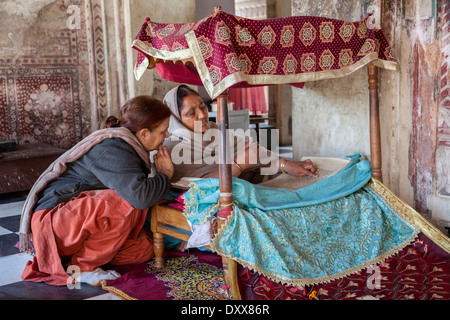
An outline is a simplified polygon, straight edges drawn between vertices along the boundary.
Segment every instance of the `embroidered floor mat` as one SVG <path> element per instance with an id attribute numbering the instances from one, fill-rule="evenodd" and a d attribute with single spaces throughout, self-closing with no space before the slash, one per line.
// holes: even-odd
<path id="1" fill-rule="evenodd" d="M 146 263 L 137 265 L 117 267 L 115 268 L 122 276 L 115 280 L 107 281 L 102 281 L 101 286 L 106 290 L 126 300 L 225 300 L 225 293 L 221 287 L 224 285 L 222 262 L 221 257 L 215 254 L 195 250 L 191 250 L 187 253 L 183 253 L 174 251 L 167 251 L 165 259 L 165 266 L 162 268 L 155 268 L 153 259 Z"/>

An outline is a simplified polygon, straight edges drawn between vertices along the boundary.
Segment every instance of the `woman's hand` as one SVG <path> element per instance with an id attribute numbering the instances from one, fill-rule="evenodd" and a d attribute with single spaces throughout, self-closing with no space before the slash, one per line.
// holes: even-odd
<path id="1" fill-rule="evenodd" d="M 283 170 L 287 173 L 297 177 L 306 176 L 318 177 L 319 176 L 315 173 L 316 169 L 311 160 L 301 161 L 292 161 L 284 159 L 284 160 L 280 160 L 282 164 L 285 160 L 285 163 Z"/>
<path id="2" fill-rule="evenodd" d="M 174 173 L 174 167 L 169 153 L 166 146 L 163 146 L 162 144 L 158 147 L 158 152 L 154 155 L 153 159 L 154 161 L 156 171 L 159 173 L 167 175 L 169 179 L 171 179 Z"/>

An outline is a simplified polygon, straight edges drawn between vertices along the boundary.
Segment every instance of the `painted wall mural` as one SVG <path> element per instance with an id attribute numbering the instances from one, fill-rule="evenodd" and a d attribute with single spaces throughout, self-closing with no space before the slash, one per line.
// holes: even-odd
<path id="1" fill-rule="evenodd" d="M 79 75 L 76 68 L 63 68 L 35 67 L 33 68 L 0 68 L 0 75 L 3 79 L 1 105 L 2 111 L 6 116 L 2 118 L 2 122 L 0 134 L 0 139 L 6 140 L 11 139 L 16 139 L 20 142 L 25 143 L 40 142 L 64 148 L 68 148 L 82 138 L 82 119 L 79 88 Z"/>
<path id="2" fill-rule="evenodd" d="M 68 149 L 92 131 L 98 129 L 106 117 L 118 109 L 118 105 L 111 106 L 113 96 L 119 93 L 111 93 L 110 71 L 106 55 L 108 38 L 106 32 L 105 0 L 36 0 L 27 10 L 20 10 L 16 1 L 5 0 L 0 5 L 0 140 L 16 140 L 20 143 L 45 143 L 58 147 Z M 121 0 L 112 0 L 110 9 L 122 10 Z M 110 40 L 114 42 L 114 32 Z"/>
<path id="3" fill-rule="evenodd" d="M 450 197 L 450 0 L 443 2 L 441 8 L 440 28 L 441 32 L 441 54 L 440 77 L 439 81 L 440 85 L 440 105 L 438 123 L 438 147 L 436 156 L 437 160 L 437 170 L 438 174 L 437 193 L 442 196 Z"/>

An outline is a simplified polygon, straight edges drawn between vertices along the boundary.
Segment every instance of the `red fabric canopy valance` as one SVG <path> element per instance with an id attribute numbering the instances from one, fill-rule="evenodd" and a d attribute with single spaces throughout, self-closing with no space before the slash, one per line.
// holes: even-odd
<path id="1" fill-rule="evenodd" d="M 167 80 L 195 85 L 203 85 L 210 96 L 214 98 L 230 87 L 243 87 L 286 83 L 301 87 L 303 82 L 344 76 L 371 62 L 380 67 L 395 70 L 399 67 L 396 60 L 392 55 L 391 48 L 382 30 L 370 27 L 370 16 L 358 21 L 352 22 L 320 17 L 298 16 L 260 20 L 253 20 L 228 14 L 217 8 L 212 14 L 197 22 L 181 24 L 170 24 L 156 23 L 147 19 L 133 43 L 133 48 L 139 51 L 134 75 L 139 79 L 147 68 L 156 68 L 159 74 Z"/>

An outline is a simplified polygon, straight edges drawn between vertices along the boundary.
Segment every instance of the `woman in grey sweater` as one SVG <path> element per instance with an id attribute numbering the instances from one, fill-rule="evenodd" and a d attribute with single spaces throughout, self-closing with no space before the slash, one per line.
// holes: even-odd
<path id="1" fill-rule="evenodd" d="M 106 122 L 106 128 L 93 133 L 55 161 L 52 165 L 57 177 L 49 180 L 38 194 L 31 220 L 32 243 L 36 254 L 32 262 L 28 263 L 22 276 L 23 280 L 39 282 L 43 281 L 55 285 L 64 285 L 78 281 L 94 284 L 101 280 L 112 279 L 121 276 L 114 271 L 106 271 L 99 267 L 106 264 L 120 265 L 148 261 L 153 255 L 153 246 L 151 235 L 143 226 L 148 209 L 164 197 L 170 189 L 170 183 L 174 170 L 170 155 L 162 144 L 165 138 L 169 136 L 167 131 L 171 110 L 162 102 L 149 96 L 139 96 L 128 101 L 120 110 L 120 119 L 109 117 Z M 153 159 L 156 175 L 149 177 L 150 167 L 149 151 L 158 150 Z M 72 160 L 70 156 L 77 153 L 81 155 Z"/>

